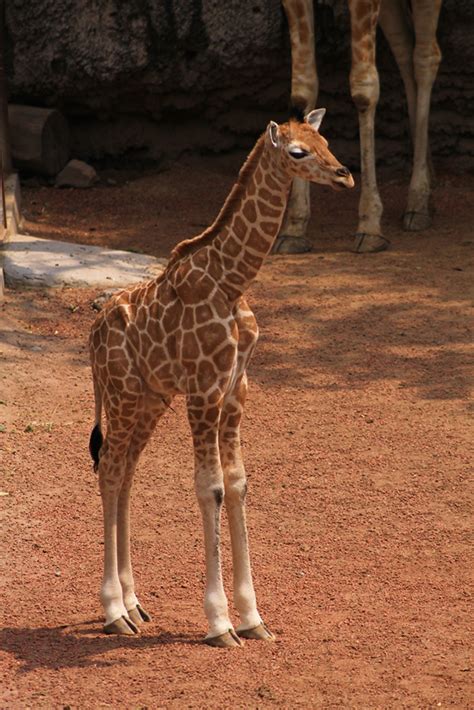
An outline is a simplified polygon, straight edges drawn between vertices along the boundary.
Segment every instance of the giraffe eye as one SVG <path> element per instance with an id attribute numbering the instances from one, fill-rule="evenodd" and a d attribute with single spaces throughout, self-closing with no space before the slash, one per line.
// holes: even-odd
<path id="1" fill-rule="evenodd" d="M 309 155 L 309 152 L 301 148 L 294 148 L 290 150 L 289 149 L 289 154 L 295 159 L 300 159 L 305 157 Z"/>

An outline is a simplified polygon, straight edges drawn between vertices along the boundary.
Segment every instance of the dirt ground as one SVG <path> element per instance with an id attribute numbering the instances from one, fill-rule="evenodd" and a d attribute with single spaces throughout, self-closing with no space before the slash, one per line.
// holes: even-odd
<path id="1" fill-rule="evenodd" d="M 407 234 L 398 229 L 406 187 L 400 176 L 382 176 L 386 232 L 392 243 L 390 252 L 360 257 L 349 253 L 358 195 L 314 188 L 313 253 L 302 257 L 270 257 L 249 295 L 261 328 L 260 343 L 250 369 L 250 392 L 242 434 L 249 478 L 248 514 L 254 573 L 260 612 L 277 637 L 275 644 L 248 641 L 243 649 L 222 651 L 202 645 L 204 566 L 200 516 L 193 489 L 191 441 L 182 400 L 164 417 L 138 468 L 133 503 L 133 553 L 140 599 L 154 619 L 138 637 L 105 637 L 101 632 L 100 587 L 102 543 L 100 499 L 87 448 L 94 410 L 86 346 L 95 293 L 86 290 L 8 291 L 1 310 L 0 403 L 3 530 L 1 708 L 267 708 L 466 708 L 474 707 L 472 645 L 472 492 L 469 466 L 473 447 L 471 391 L 474 177 L 444 174 L 435 189 L 435 226 L 424 234 Z M 103 184 L 86 191 L 24 188 L 26 227 L 29 232 L 164 255 L 177 240 L 195 234 L 213 218 L 232 183 L 242 155 L 187 158 L 157 173 L 105 173 Z M 224 524 L 225 581 L 231 599 L 230 549 Z"/>

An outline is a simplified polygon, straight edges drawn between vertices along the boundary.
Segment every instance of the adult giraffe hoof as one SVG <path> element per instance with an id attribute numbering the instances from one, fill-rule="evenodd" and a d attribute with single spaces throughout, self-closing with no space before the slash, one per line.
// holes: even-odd
<path id="1" fill-rule="evenodd" d="M 132 620 L 124 616 L 122 616 L 116 620 L 104 626 L 104 631 L 106 634 L 127 635 L 134 635 L 139 633 L 138 627 L 134 624 Z"/>
<path id="2" fill-rule="evenodd" d="M 244 645 L 233 629 L 229 629 L 228 631 L 220 635 L 215 637 L 205 638 L 204 643 L 210 646 L 218 648 L 230 648 L 241 647 Z"/>
<path id="3" fill-rule="evenodd" d="M 428 213 L 424 212 L 407 211 L 404 216 L 403 221 L 403 228 L 407 231 L 423 231 L 431 226 L 431 218 Z"/>
<path id="4" fill-rule="evenodd" d="M 263 622 L 257 626 L 253 628 L 249 629 L 241 629 L 236 631 L 239 637 L 247 639 L 257 640 L 274 641 L 275 637 L 273 633 L 269 630 Z"/>
<path id="5" fill-rule="evenodd" d="M 387 249 L 390 243 L 389 240 L 379 235 L 374 235 L 363 233 L 358 233 L 355 237 L 352 251 L 356 253 L 376 253 Z"/>
<path id="6" fill-rule="evenodd" d="M 138 604 L 133 608 L 127 611 L 128 617 L 136 626 L 140 626 L 144 622 L 151 622 L 151 616 Z"/>
<path id="7" fill-rule="evenodd" d="M 312 248 L 311 243 L 303 237 L 287 236 L 278 236 L 272 248 L 272 254 L 300 254 L 309 252 Z"/>

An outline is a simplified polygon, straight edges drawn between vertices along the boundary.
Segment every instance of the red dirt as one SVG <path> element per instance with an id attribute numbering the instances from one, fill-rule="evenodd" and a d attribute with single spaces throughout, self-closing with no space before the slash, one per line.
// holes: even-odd
<path id="1" fill-rule="evenodd" d="M 199 643 L 206 627 L 202 607 L 204 566 L 200 517 L 193 490 L 191 443 L 182 400 L 163 419 L 137 471 L 133 509 L 133 550 L 139 594 L 154 621 L 136 638 L 102 636 L 99 597 L 102 552 L 100 497 L 86 447 L 94 413 L 86 344 L 93 315 L 90 290 L 9 291 L 2 312 L 0 412 L 4 511 L 3 546 L 8 552 L 3 577 L 2 708 L 184 707 L 407 708 L 473 707 L 470 602 L 472 495 L 468 469 L 473 437 L 469 418 L 472 330 L 473 177 L 443 176 L 435 193 L 435 227 L 420 235 L 402 233 L 397 226 L 406 188 L 399 180 L 385 181 L 383 192 L 391 251 L 373 256 L 355 256 L 348 252 L 358 196 L 315 188 L 315 253 L 305 257 L 270 257 L 249 295 L 261 327 L 261 339 L 250 369 L 250 394 L 242 433 L 250 486 L 248 513 L 254 572 L 260 611 L 278 639 L 274 644 L 247 642 L 243 650 L 221 651 Z M 193 159 L 123 185 L 80 192 L 41 188 L 24 190 L 29 231 L 164 254 L 177 239 L 193 235 L 213 218 L 235 175 L 241 156 Z M 224 526 L 225 580 L 230 594 L 229 540 Z"/>

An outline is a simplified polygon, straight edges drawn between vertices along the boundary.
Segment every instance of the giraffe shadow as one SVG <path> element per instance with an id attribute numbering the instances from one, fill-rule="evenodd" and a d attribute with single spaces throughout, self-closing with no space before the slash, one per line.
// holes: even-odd
<path id="1" fill-rule="evenodd" d="M 0 632 L 0 649 L 14 658 L 21 664 L 18 669 L 20 673 L 27 673 L 41 668 L 58 669 L 79 667 L 83 668 L 90 667 L 98 668 L 129 664 L 129 658 L 107 658 L 108 654 L 121 649 L 135 651 L 146 650 L 170 644 L 202 645 L 202 640 L 193 634 L 162 631 L 157 634 L 141 634 L 132 636 L 106 635 L 99 631 L 101 622 L 98 618 L 75 625 L 51 627 L 5 627 Z"/>

